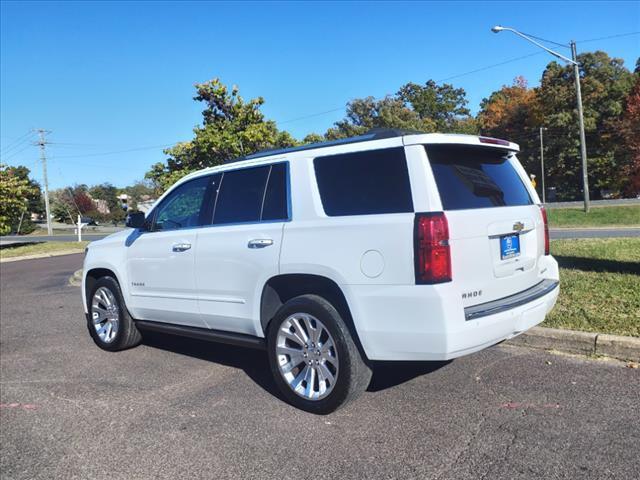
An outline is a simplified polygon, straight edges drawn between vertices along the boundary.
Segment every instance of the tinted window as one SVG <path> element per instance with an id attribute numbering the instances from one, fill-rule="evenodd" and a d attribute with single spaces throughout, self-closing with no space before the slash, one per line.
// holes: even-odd
<path id="1" fill-rule="evenodd" d="M 262 213 L 262 220 L 284 220 L 288 219 L 287 190 L 287 179 L 286 164 L 276 164 L 272 166 L 264 198 L 264 203 Z"/>
<path id="2" fill-rule="evenodd" d="M 317 181 L 325 213 L 330 216 L 357 215 L 412 212 L 413 206 L 408 171 L 403 147 L 390 149 L 376 150 L 315 158 L 314 163 Z"/>
<path id="3" fill-rule="evenodd" d="M 270 166 L 241 169 L 224 172 L 216 201 L 213 223 L 218 224 L 248 222 L 259 221 L 264 197 L 266 184 Z"/>
<path id="4" fill-rule="evenodd" d="M 171 230 L 198 226 L 203 224 L 202 220 L 201 209 L 210 178 L 208 177 L 200 177 L 181 185 L 171 192 L 162 202 L 155 213 L 154 230 Z"/>
<path id="5" fill-rule="evenodd" d="M 462 145 L 427 145 L 426 149 L 436 181 L 444 209 L 449 210 L 486 208 L 493 207 L 527 205 L 532 204 L 531 198 L 523 182 L 512 165 L 507 159 L 507 152 L 499 149 Z"/>

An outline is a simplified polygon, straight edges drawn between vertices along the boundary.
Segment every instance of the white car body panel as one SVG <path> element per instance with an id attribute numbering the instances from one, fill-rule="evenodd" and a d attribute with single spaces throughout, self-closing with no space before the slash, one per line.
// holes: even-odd
<path id="1" fill-rule="evenodd" d="M 96 267 L 113 271 L 121 285 L 126 304 L 134 318 L 173 323 L 264 337 L 260 309 L 265 282 L 280 274 L 304 274 L 322 276 L 336 283 L 345 296 L 359 340 L 369 360 L 441 360 L 468 354 L 514 336 L 541 322 L 557 301 L 558 287 L 531 302 L 473 320 L 465 319 L 465 308 L 509 297 L 546 280 L 558 281 L 558 266 L 553 257 L 544 254 L 544 229 L 538 197 L 515 155 L 519 148 L 515 143 L 500 147 L 514 152 L 510 160 L 533 201 L 533 205 L 445 211 L 449 227 L 453 281 L 434 285 L 416 285 L 414 265 L 414 213 L 328 217 L 324 212 L 315 176 L 313 158 L 320 156 L 404 146 L 415 213 L 444 210 L 424 145 L 433 143 L 474 145 L 496 149 L 496 145 L 482 143 L 477 137 L 461 135 L 420 134 L 279 154 L 201 170 L 182 179 L 165 196 L 184 181 L 228 169 L 285 161 L 289 162 L 291 221 L 203 227 L 177 231 L 138 234 L 128 230 L 91 244 L 85 259 L 84 273 Z M 511 233 L 515 222 L 522 222 L 521 255 L 508 261 L 499 261 L 499 235 Z M 274 243 L 266 248 L 248 249 L 249 240 L 271 238 Z M 191 242 L 191 251 L 171 254 L 172 243 Z M 87 313 L 85 284 L 83 280 L 83 299 Z"/>

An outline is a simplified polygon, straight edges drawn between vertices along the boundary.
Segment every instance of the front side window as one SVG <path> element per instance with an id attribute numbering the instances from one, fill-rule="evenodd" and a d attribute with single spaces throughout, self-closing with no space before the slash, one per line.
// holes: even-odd
<path id="1" fill-rule="evenodd" d="M 330 216 L 362 215 L 413 212 L 413 203 L 407 165 L 403 147 L 350 153 L 315 158 L 314 165 L 318 187 L 325 213 Z"/>
<path id="2" fill-rule="evenodd" d="M 160 231 L 172 230 L 195 227 L 203 225 L 202 212 L 203 203 L 210 179 L 209 177 L 201 177 L 185 183 L 172 191 L 162 202 L 158 207 L 155 216 L 153 230 Z"/>

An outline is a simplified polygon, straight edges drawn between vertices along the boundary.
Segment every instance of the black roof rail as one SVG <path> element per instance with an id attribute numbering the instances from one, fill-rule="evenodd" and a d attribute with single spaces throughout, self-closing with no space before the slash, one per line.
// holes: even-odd
<path id="1" fill-rule="evenodd" d="M 265 150 L 249 155 L 229 160 L 224 163 L 231 163 L 274 155 L 289 153 L 327 147 L 382 139 L 398 137 L 415 134 L 425 133 L 423 132 L 399 129 L 385 128 L 374 128 L 361 135 L 342 139 L 321 142 L 286 148 Z"/>

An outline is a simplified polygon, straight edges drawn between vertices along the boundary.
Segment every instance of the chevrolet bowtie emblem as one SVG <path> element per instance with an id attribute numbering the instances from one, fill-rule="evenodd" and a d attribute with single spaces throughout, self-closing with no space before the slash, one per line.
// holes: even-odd
<path id="1" fill-rule="evenodd" d="M 513 230 L 519 232 L 523 230 L 524 228 L 524 224 L 521 222 L 517 222 L 513 224 Z"/>

